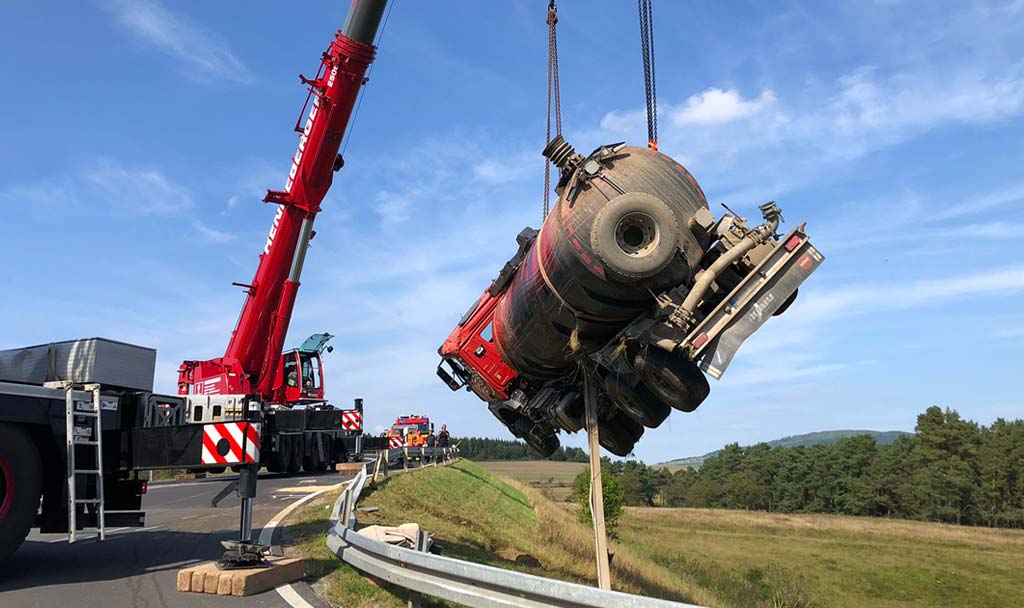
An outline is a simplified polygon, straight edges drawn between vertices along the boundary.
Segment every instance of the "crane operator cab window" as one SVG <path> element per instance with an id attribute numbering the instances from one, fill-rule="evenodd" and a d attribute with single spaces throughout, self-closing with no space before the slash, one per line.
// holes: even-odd
<path id="1" fill-rule="evenodd" d="M 320 388 L 321 384 L 319 358 L 317 355 L 310 353 L 301 353 L 301 368 L 302 386 L 303 390 L 316 390 Z"/>
<path id="2" fill-rule="evenodd" d="M 284 365 L 284 373 L 286 380 L 287 386 L 297 388 L 298 386 L 298 369 L 296 358 L 292 357 L 286 357 Z"/>

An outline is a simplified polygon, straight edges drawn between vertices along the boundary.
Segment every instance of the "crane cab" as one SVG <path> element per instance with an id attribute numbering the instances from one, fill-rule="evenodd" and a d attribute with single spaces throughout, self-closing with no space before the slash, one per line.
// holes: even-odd
<path id="1" fill-rule="evenodd" d="M 325 351 L 332 352 L 334 348 L 326 345 L 333 336 L 329 333 L 313 334 L 297 348 L 282 353 L 276 374 L 273 402 L 288 405 L 319 402 L 324 401 L 324 374 L 321 354 Z"/>

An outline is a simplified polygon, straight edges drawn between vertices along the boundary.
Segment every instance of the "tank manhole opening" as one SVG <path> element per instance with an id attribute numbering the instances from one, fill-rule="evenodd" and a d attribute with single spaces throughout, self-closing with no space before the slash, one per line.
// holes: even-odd
<path id="1" fill-rule="evenodd" d="M 640 212 L 633 212 L 623 216 L 616 225 L 615 231 L 616 243 L 622 252 L 632 257 L 644 257 L 650 254 L 657 248 L 660 236 L 657 223 L 651 216 Z"/>

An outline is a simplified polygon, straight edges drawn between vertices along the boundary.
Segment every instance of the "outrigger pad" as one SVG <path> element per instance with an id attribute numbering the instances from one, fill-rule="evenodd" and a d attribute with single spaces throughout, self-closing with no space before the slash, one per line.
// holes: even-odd
<path id="1" fill-rule="evenodd" d="M 218 569 L 227 570 L 259 568 L 265 568 L 270 566 L 264 556 L 270 553 L 270 547 L 251 542 L 237 541 L 220 541 L 225 550 L 223 559 L 217 562 Z"/>

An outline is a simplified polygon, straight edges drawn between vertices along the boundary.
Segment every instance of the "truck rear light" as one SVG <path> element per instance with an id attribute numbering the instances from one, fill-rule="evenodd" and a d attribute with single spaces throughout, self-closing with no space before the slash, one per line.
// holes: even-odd
<path id="1" fill-rule="evenodd" d="M 709 338 L 707 333 L 703 333 L 693 340 L 692 347 L 695 349 L 697 349 L 704 345 L 708 340 Z"/>
<path id="2" fill-rule="evenodd" d="M 146 494 L 148 491 L 148 481 L 143 481 L 141 485 L 141 494 Z"/>
<path id="3" fill-rule="evenodd" d="M 801 242 L 801 238 L 797 235 L 793 235 L 785 244 L 785 249 L 790 252 L 794 250 Z"/>

